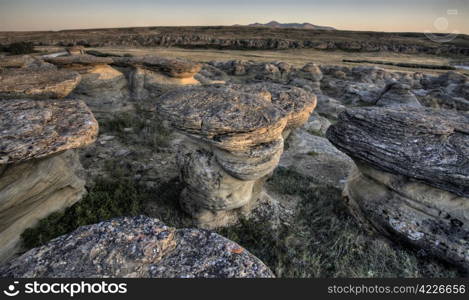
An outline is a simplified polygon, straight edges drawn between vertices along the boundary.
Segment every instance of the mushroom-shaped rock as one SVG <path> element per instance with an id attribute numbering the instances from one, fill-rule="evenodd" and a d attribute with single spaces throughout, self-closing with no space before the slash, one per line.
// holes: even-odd
<path id="1" fill-rule="evenodd" d="M 355 158 L 365 162 L 378 169 L 388 172 L 403 175 L 464 197 L 469 197 L 469 168 L 467 167 L 469 154 L 469 114 L 446 110 L 435 110 L 428 108 L 367 108 L 348 110 L 340 115 L 339 123 L 329 128 L 327 135 L 331 142 L 342 151 Z"/>
<path id="2" fill-rule="evenodd" d="M 140 100 L 144 100 L 161 96 L 165 92 L 184 86 L 197 85 L 201 83 L 193 77 L 201 70 L 202 65 L 185 60 L 177 59 L 171 59 L 154 56 L 144 56 L 142 57 L 113 57 L 113 64 L 120 67 L 129 67 L 133 69 L 129 75 L 129 85 L 134 99 Z M 146 109 L 151 109 L 144 105 L 142 106 Z"/>
<path id="3" fill-rule="evenodd" d="M 85 54 L 85 47 L 80 45 L 74 45 L 76 46 L 69 47 L 65 50 L 69 53 L 69 55 L 77 56 Z"/>
<path id="4" fill-rule="evenodd" d="M 49 214 L 71 205 L 80 199 L 85 192 L 83 172 L 78 156 L 72 149 L 83 147 L 93 142 L 97 136 L 98 124 L 84 102 L 65 100 L 1 100 L 0 105 L 0 170 L 0 234 L 2 242 L 0 246 L 0 262 L 14 255 L 19 249 L 20 234 L 27 228 L 35 225 L 38 220 L 45 217 Z"/>
<path id="5" fill-rule="evenodd" d="M 113 61 L 111 57 L 99 57 L 88 55 L 74 55 L 69 56 L 46 58 L 46 61 L 64 69 L 73 70 L 79 72 L 82 78 L 80 83 L 72 93 L 70 97 L 76 97 L 84 100 L 94 113 L 105 113 L 130 110 L 132 106 L 129 100 L 129 95 L 127 87 L 128 83 L 123 73 L 110 66 Z"/>
<path id="6" fill-rule="evenodd" d="M 446 110 L 434 110 L 426 108 L 400 108 L 367 108 L 348 110 L 340 115 L 338 122 L 329 128 L 327 136 L 335 146 L 353 158 L 357 167 L 350 175 L 344 191 L 346 202 L 356 216 L 391 238 L 402 240 L 431 254 L 469 270 L 469 114 Z"/>
<path id="7" fill-rule="evenodd" d="M 141 216 L 130 218 L 120 218 L 92 225 L 81 227 L 69 234 L 60 237 L 39 248 L 32 249 L 0 269 L 0 277 L 52 277 L 77 278 L 96 277 L 101 278 L 116 277 L 149 278 L 270 278 L 274 276 L 267 266 L 239 245 L 215 233 L 197 229 L 177 229 L 168 227 L 157 219 Z"/>
<path id="8" fill-rule="evenodd" d="M 63 71 L 51 70 L 40 70 L 16 69 L 14 70 L 8 70 L 0 73 L 0 99 L 16 99 L 20 98 L 31 99 L 55 99 L 65 97 L 71 93 L 79 83 L 82 77 L 77 72 L 62 70 Z"/>
<path id="9" fill-rule="evenodd" d="M 277 165 L 283 150 L 283 136 L 291 129 L 301 125 L 301 120 L 305 122 L 315 106 L 316 98 L 302 89 L 274 84 L 257 84 L 253 85 L 227 85 L 187 88 L 168 92 L 159 99 L 157 112 L 183 135 L 179 148 L 178 161 L 182 180 L 187 184 L 180 200 L 183 209 L 194 217 L 199 226 L 210 228 L 226 225 L 236 220 L 238 213 L 247 214 L 262 192 L 262 183 Z"/>
<path id="10" fill-rule="evenodd" d="M 179 59 L 174 59 L 166 58 L 155 56 L 142 56 L 140 57 L 113 57 L 114 64 L 120 66 L 128 66 L 139 67 L 150 70 L 165 74 L 171 77 L 180 78 L 188 78 L 192 77 L 201 70 L 202 66 L 201 64 L 195 63 L 187 60 Z"/>

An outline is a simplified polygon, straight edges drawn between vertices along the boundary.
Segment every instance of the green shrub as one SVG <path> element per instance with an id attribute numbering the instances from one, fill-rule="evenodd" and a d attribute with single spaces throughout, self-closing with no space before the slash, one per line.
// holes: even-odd
<path id="1" fill-rule="evenodd" d="M 92 224 L 105 220 L 121 216 L 134 216 L 142 213 L 143 199 L 147 196 L 146 191 L 139 188 L 129 180 L 99 179 L 82 200 L 62 212 L 57 212 L 40 221 L 36 227 L 27 229 L 22 235 L 23 242 L 23 246 L 27 249 L 39 246 L 58 236 L 71 232 L 80 226 Z"/>

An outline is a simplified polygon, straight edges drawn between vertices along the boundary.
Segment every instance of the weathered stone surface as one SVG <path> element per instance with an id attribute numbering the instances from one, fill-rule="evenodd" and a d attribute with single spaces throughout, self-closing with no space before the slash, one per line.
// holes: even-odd
<path id="1" fill-rule="evenodd" d="M 202 66 L 200 64 L 181 59 L 174 59 L 166 58 L 155 56 L 144 56 L 140 57 L 113 57 L 113 64 L 120 66 L 127 66 L 138 67 L 151 70 L 157 72 L 165 74 L 171 77 L 180 78 L 188 78 L 192 77 L 201 70 Z"/>
<path id="2" fill-rule="evenodd" d="M 306 122 L 316 103 L 315 96 L 299 88 L 269 83 L 246 85 L 213 85 L 206 87 L 187 88 L 166 93 L 159 99 L 157 111 L 163 119 L 168 120 L 173 127 L 179 130 L 182 134 L 177 157 L 182 179 L 187 185 L 181 195 L 180 202 L 183 209 L 194 217 L 198 226 L 208 228 L 224 226 L 236 219 L 236 214 L 246 215 L 261 195 L 263 182 L 278 164 L 283 150 L 283 139 L 290 131 Z"/>
<path id="3" fill-rule="evenodd" d="M 2 100 L 0 104 L 0 129 L 0 157 L 9 164 L 16 163 L 34 158 L 40 158 L 70 149 L 86 146 L 95 141 L 98 131 L 98 125 L 93 115 L 84 102 L 73 100 L 54 100 L 42 101 L 20 100 Z"/>
<path id="4" fill-rule="evenodd" d="M 160 96 L 166 92 L 185 86 L 200 85 L 199 81 L 192 77 L 182 78 L 172 77 L 165 74 L 142 68 L 136 67 L 130 73 L 129 78 L 130 82 L 129 85 L 133 98 L 137 100 L 143 100 L 155 98 Z"/>
<path id="5" fill-rule="evenodd" d="M 469 270 L 469 135 L 469 114 L 453 111 L 406 107 L 392 108 L 367 108 L 348 110 L 340 115 L 338 122 L 329 128 L 327 135 L 332 143 L 353 158 L 357 166 L 349 177 L 344 192 L 346 203 L 356 217 L 368 226 L 375 229 L 393 239 L 405 242 L 426 252 Z"/>
<path id="6" fill-rule="evenodd" d="M 279 163 L 280 166 L 290 169 L 310 179 L 315 184 L 322 186 L 327 186 L 342 190 L 345 184 L 347 178 L 354 164 L 352 160 L 346 155 L 334 147 L 326 138 L 314 135 L 302 128 L 292 131 L 287 140 L 288 147 L 284 152 Z"/>
<path id="7" fill-rule="evenodd" d="M 234 85 L 226 86 L 222 85 L 196 88 L 189 88 L 167 93 L 158 100 L 159 112 L 165 119 L 169 120 L 174 127 L 189 134 L 198 136 L 204 140 L 222 149 L 229 150 L 243 150 L 262 143 L 267 143 L 278 140 L 285 127 L 295 125 L 307 118 L 315 106 L 315 97 L 305 92 L 301 89 L 272 84 L 262 85 Z"/>
<path id="8" fill-rule="evenodd" d="M 469 198 L 461 197 L 449 192 L 421 183 L 412 180 L 404 176 L 383 172 L 362 163 L 357 163 L 358 167 L 353 170 L 348 180 L 344 193 L 344 197 L 353 214 L 367 226 L 372 225 L 374 229 L 394 240 L 402 241 L 427 253 L 469 270 Z"/>
<path id="9" fill-rule="evenodd" d="M 94 113 L 109 113 L 125 111 L 133 109 L 132 103 L 129 99 L 128 83 L 123 73 L 115 69 L 108 65 L 102 64 L 104 65 L 96 65 L 86 69 L 79 71 L 81 75 L 82 79 L 80 83 L 72 93 L 70 97 L 81 99 L 86 102 L 86 103 Z"/>
<path id="10" fill-rule="evenodd" d="M 0 57 L 0 69 L 5 68 L 18 68 L 25 67 L 34 62 L 34 58 L 29 55 L 14 55 L 10 56 Z"/>
<path id="11" fill-rule="evenodd" d="M 83 171 L 78 156 L 72 149 L 58 154 L 39 159 L 33 159 L 20 163 L 4 165 L 0 165 L 0 262 L 6 260 L 20 250 L 20 236 L 25 229 L 35 226 L 40 219 L 47 217 L 50 213 L 61 210 L 79 201 L 85 192 L 85 181 L 83 177 Z"/>
<path id="12" fill-rule="evenodd" d="M 395 174 L 400 174 L 464 197 L 469 197 L 469 114 L 465 113 L 445 110 L 438 111 L 426 108 L 367 108 L 348 110 L 340 115 L 338 123 L 329 128 L 327 136 L 332 143 L 341 150 L 355 159 L 365 162 L 378 169 Z"/>
<path id="13" fill-rule="evenodd" d="M 385 89 L 376 101 L 376 106 L 389 106 L 396 107 L 401 106 L 422 107 L 416 96 L 411 92 L 411 86 L 404 84 L 393 83 L 385 88 Z"/>
<path id="14" fill-rule="evenodd" d="M 65 97 L 72 92 L 75 87 L 79 84 L 81 77 L 77 72 L 70 71 L 44 70 L 17 69 L 15 70 L 9 70 L 0 73 L 0 99 L 16 99 L 20 98 L 35 99 L 40 99 L 61 98 Z"/>
<path id="15" fill-rule="evenodd" d="M 41 247 L 33 249 L 0 269 L 0 275 L 4 277 L 70 277 L 74 278 L 93 277 L 123 277 L 184 278 L 240 278 L 273 277 L 273 273 L 259 260 L 239 245 L 216 234 L 207 231 L 195 229 L 177 229 L 166 226 L 158 220 L 141 216 L 132 218 L 119 218 L 93 225 L 81 227 L 68 235 L 62 236 Z"/>
<path id="16" fill-rule="evenodd" d="M 43 59 L 47 62 L 60 66 L 71 66 L 75 65 L 80 66 L 91 66 L 98 65 L 109 64 L 113 63 L 113 59 L 110 57 L 98 57 L 90 55 L 73 55 L 69 56 L 51 57 Z"/>

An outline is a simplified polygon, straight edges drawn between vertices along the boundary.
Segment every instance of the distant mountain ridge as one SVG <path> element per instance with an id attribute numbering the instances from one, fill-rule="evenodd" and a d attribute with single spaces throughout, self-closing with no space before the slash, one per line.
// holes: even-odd
<path id="1" fill-rule="evenodd" d="M 255 23 L 247 25 L 245 26 L 254 27 L 261 27 L 282 28 L 292 28 L 303 29 L 324 30 L 336 30 L 335 28 L 328 26 L 322 26 L 316 25 L 309 23 L 280 23 L 276 21 L 272 21 L 264 24 L 260 23 Z"/>

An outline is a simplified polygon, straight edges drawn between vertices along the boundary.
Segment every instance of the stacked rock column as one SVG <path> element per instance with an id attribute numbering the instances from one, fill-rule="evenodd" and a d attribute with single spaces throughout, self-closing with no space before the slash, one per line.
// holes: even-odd
<path id="1" fill-rule="evenodd" d="M 212 228 L 232 224 L 242 215 L 247 216 L 263 192 L 262 186 L 265 180 L 278 164 L 283 148 L 283 133 L 304 123 L 315 106 L 315 97 L 301 89 L 272 84 L 243 85 L 238 85 L 189 88 L 167 93 L 160 99 L 158 111 L 162 118 L 168 120 L 181 134 L 177 159 L 182 181 L 186 185 L 180 197 L 181 208 L 192 216 L 199 227 Z"/>

